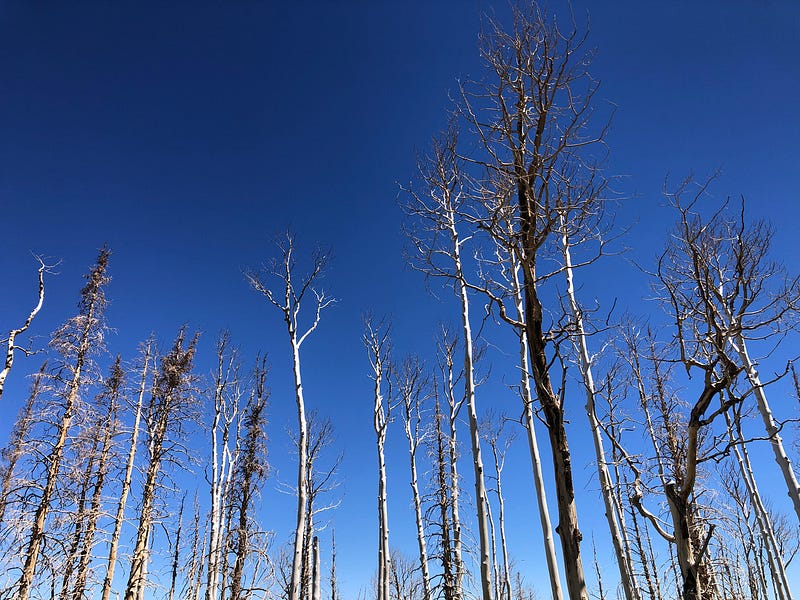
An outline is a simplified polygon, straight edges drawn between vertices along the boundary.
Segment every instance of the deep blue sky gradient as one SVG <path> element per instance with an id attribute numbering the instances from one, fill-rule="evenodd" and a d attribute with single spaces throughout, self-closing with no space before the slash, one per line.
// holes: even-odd
<path id="1" fill-rule="evenodd" d="M 273 493 L 276 480 L 291 481 L 292 465 L 285 429 L 294 423 L 287 346 L 279 315 L 246 286 L 241 272 L 274 255 L 273 237 L 288 227 L 297 232 L 303 254 L 319 244 L 334 251 L 324 288 L 339 299 L 307 346 L 304 362 L 309 404 L 333 419 L 344 456 L 344 503 L 331 519 L 336 528 L 342 583 L 352 593 L 368 582 L 374 568 L 374 468 L 368 364 L 360 342 L 362 312 L 393 315 L 398 350 L 427 353 L 437 321 L 458 319 L 452 299 L 443 291 L 431 297 L 421 277 L 404 266 L 399 187 L 413 177 L 416 154 L 444 124 L 459 81 L 483 76 L 476 44 L 482 12 L 507 19 L 507 3 L 471 2 L 73 2 L 0 2 L 0 331 L 16 324 L 34 299 L 34 252 L 61 260 L 58 277 L 48 277 L 46 306 L 31 331 L 42 346 L 49 332 L 71 314 L 84 271 L 105 241 L 112 247 L 109 323 L 115 330 L 108 347 L 128 358 L 152 330 L 166 345 L 181 324 L 204 331 L 201 370 L 211 369 L 215 333 L 227 327 L 248 359 L 263 349 L 272 363 L 271 453 L 278 472 L 264 495 L 265 524 L 285 538 L 292 515 L 292 499 Z M 796 250 L 800 76 L 800 8 L 795 2 L 771 0 L 640 2 L 574 2 L 578 19 L 591 10 L 591 44 L 599 49 L 591 72 L 602 82 L 597 112 L 616 111 L 609 138 L 608 174 L 622 176 L 613 185 L 625 198 L 618 221 L 634 227 L 625 241 L 630 257 L 646 265 L 663 245 L 671 217 L 659 195 L 666 175 L 677 181 L 693 170 L 702 177 L 721 167 L 723 173 L 713 190 L 718 197 L 746 195 L 750 213 L 777 221 L 776 252 L 797 272 Z M 588 296 L 621 298 L 620 304 L 639 313 L 658 310 L 639 301 L 648 295 L 643 276 L 624 259 L 614 258 L 586 274 L 582 288 Z M 542 568 L 529 481 L 522 475 L 508 485 L 513 552 L 534 581 Z M 389 485 L 396 490 L 390 517 L 398 546 L 413 541 L 403 453 L 398 453 Z M 10 384 L 17 394 L 3 397 L 1 434 L 5 434 L 21 401 L 22 374 L 34 370 L 33 361 L 20 358 Z M 595 490 L 588 442 L 577 439 L 579 489 Z M 508 470 L 526 473 L 524 454 Z M 602 518 L 579 504 L 588 521 Z M 399 429 L 389 446 L 403 447 Z"/>

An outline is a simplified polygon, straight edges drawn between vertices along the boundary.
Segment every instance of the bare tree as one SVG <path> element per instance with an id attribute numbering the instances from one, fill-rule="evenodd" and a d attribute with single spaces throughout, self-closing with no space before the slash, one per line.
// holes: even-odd
<path id="1" fill-rule="evenodd" d="M 340 499 L 335 499 L 325 504 L 320 503 L 321 496 L 332 492 L 340 485 L 336 477 L 342 460 L 341 453 L 329 465 L 321 466 L 325 450 L 334 443 L 334 428 L 329 418 L 320 418 L 317 411 L 310 411 L 308 418 L 308 452 L 307 469 L 308 497 L 303 546 L 302 583 L 302 599 L 310 599 L 313 592 L 313 570 L 314 556 L 313 541 L 317 532 L 325 527 L 317 524 L 317 515 L 338 507 Z"/>
<path id="2" fill-rule="evenodd" d="M 72 600 L 81 600 L 85 594 L 91 557 L 95 542 L 95 535 L 99 519 L 102 515 L 102 496 L 107 476 L 114 458 L 113 451 L 114 436 L 120 431 L 117 415 L 124 393 L 125 375 L 121 365 L 121 359 L 118 355 L 113 364 L 108 378 L 104 383 L 104 388 L 97 398 L 97 421 L 94 425 L 97 430 L 97 467 L 92 471 L 92 494 L 80 551 L 77 560 L 75 581 L 71 593 Z"/>
<path id="3" fill-rule="evenodd" d="M 209 543 L 207 551 L 206 584 L 206 600 L 214 600 L 219 594 L 219 582 L 222 569 L 223 545 L 226 536 L 225 527 L 230 497 L 228 493 L 238 456 L 237 448 L 231 446 L 238 440 L 237 430 L 240 398 L 242 394 L 239 379 L 239 367 L 236 349 L 230 348 L 230 334 L 224 331 L 217 340 L 217 366 L 214 375 L 213 402 L 214 409 L 211 431 L 211 462 L 209 532 Z"/>
<path id="4" fill-rule="evenodd" d="M 0 371 L 0 399 L 3 394 L 5 381 L 13 365 L 16 350 L 28 355 L 29 350 L 17 345 L 17 337 L 27 331 L 34 319 L 41 309 L 43 305 L 45 288 L 44 285 L 44 274 L 49 271 L 52 267 L 47 265 L 41 257 L 37 256 L 35 257 L 39 264 L 38 275 L 38 301 L 19 328 L 11 329 L 5 339 L 0 341 L 5 347 L 5 358 L 3 367 Z"/>
<path id="5" fill-rule="evenodd" d="M 55 333 L 51 343 L 66 359 L 63 365 L 64 387 L 60 394 L 61 416 L 57 432 L 48 457 L 45 483 L 39 500 L 24 557 L 24 565 L 18 583 L 17 597 L 21 600 L 28 600 L 30 595 L 51 502 L 61 471 L 61 464 L 73 418 L 76 413 L 80 390 L 84 383 L 85 370 L 89 365 L 90 353 L 102 347 L 104 329 L 103 312 L 105 305 L 104 287 L 111 280 L 106 273 L 111 250 L 105 247 L 99 253 L 97 261 L 86 277 L 87 282 L 81 292 L 78 315 L 70 320 Z"/>
<path id="6" fill-rule="evenodd" d="M 311 272 L 298 280 L 295 271 L 294 238 L 288 234 L 285 240 L 278 244 L 282 259 L 272 261 L 264 276 L 249 272 L 246 277 L 253 288 L 264 295 L 281 313 L 286 325 L 291 349 L 298 423 L 298 445 L 299 451 L 297 485 L 297 512 L 289 600 L 300 600 L 303 556 L 303 541 L 306 524 L 308 490 L 307 471 L 308 449 L 308 436 L 305 401 L 301 372 L 300 349 L 304 342 L 319 326 L 322 311 L 335 301 L 313 287 L 322 273 L 327 260 L 327 255 L 319 251 L 313 256 Z M 299 327 L 299 318 L 303 301 L 310 291 L 316 302 L 311 325 L 303 332 Z M 273 291 L 268 280 L 277 279 L 280 288 Z"/>
<path id="7" fill-rule="evenodd" d="M 446 328 L 442 328 L 438 344 L 439 369 L 448 409 L 447 419 L 449 435 L 443 436 L 447 447 L 446 454 L 437 451 L 435 464 L 449 464 L 449 481 L 450 485 L 448 509 L 452 524 L 452 566 L 453 571 L 452 590 L 452 598 L 459 599 L 463 597 L 463 580 L 465 572 L 464 562 L 462 558 L 462 532 L 460 512 L 460 478 L 458 466 L 459 453 L 457 431 L 457 420 L 465 399 L 463 395 L 458 394 L 456 386 L 460 376 L 455 374 L 455 358 L 458 339 L 450 335 Z M 447 477 L 442 474 L 441 482 L 446 481 Z M 448 498 L 447 493 L 442 498 Z M 443 519 L 443 525 L 448 520 Z"/>
<path id="8" fill-rule="evenodd" d="M 241 445 L 241 457 L 237 464 L 232 485 L 230 489 L 231 502 L 235 512 L 235 528 L 231 531 L 234 560 L 231 576 L 229 600 L 242 600 L 245 570 L 245 564 L 253 549 L 251 514 L 257 491 L 267 476 L 269 468 L 266 458 L 266 410 L 269 393 L 265 385 L 267 372 L 264 359 L 260 359 L 257 364 L 254 375 L 254 386 L 244 410 L 242 425 L 244 436 Z"/>
<path id="9" fill-rule="evenodd" d="M 487 231 L 498 244 L 512 249 L 522 269 L 524 322 L 507 315 L 501 296 L 496 300 L 501 316 L 526 330 L 532 379 L 550 438 L 559 513 L 559 532 L 570 599 L 588 599 L 580 550 L 582 535 L 578 525 L 571 460 L 565 427 L 564 389 L 558 392 L 551 379 L 550 367 L 560 355 L 558 342 L 567 333 L 559 322 L 549 323 L 543 299 L 543 285 L 564 270 L 563 256 L 559 259 L 559 236 L 568 231 L 571 237 L 583 237 L 587 220 L 594 217 L 603 201 L 600 192 L 604 186 L 592 148 L 602 148 L 605 126 L 592 126 L 593 98 L 599 86 L 586 71 L 592 54 L 585 46 L 586 36 L 574 25 L 566 31 L 534 5 L 529 9 L 514 8 L 512 29 L 508 32 L 491 22 L 482 38 L 481 51 L 490 76 L 487 82 L 463 87 L 461 114 L 480 144 L 480 153 L 472 151 L 467 159 L 486 173 L 473 195 L 479 200 L 478 228 Z M 599 239 L 583 263 L 602 253 L 602 243 Z"/>
<path id="10" fill-rule="evenodd" d="M 674 535 L 683 584 L 683 597 L 688 600 L 704 597 L 704 588 L 712 585 L 709 574 L 700 565 L 709 543 L 713 526 L 702 535 L 691 522 L 692 502 L 699 464 L 713 456 L 728 452 L 729 446 L 719 447 L 718 437 L 713 439 L 708 450 L 701 450 L 702 436 L 719 417 L 738 407 L 763 384 L 749 377 L 749 363 L 741 361 L 740 348 L 744 336 L 764 338 L 783 327 L 797 293 L 795 284 L 775 290 L 767 289 L 777 268 L 768 259 L 769 236 L 763 222 L 747 227 L 742 210 L 738 218 L 727 217 L 724 207 L 705 219 L 698 213 L 699 203 L 705 194 L 707 184 L 699 186 L 691 193 L 692 180 L 686 180 L 669 198 L 678 215 L 678 224 L 664 253 L 659 260 L 657 274 L 660 290 L 676 324 L 675 341 L 679 360 L 689 374 L 700 373 L 702 386 L 691 408 L 685 428 L 686 451 L 679 478 L 666 482 L 665 491 L 674 527 Z M 714 399 L 719 399 L 719 406 L 713 407 Z"/>
<path id="11" fill-rule="evenodd" d="M 503 432 L 506 421 L 504 414 L 496 419 L 491 414 L 483 420 L 482 433 L 483 438 L 490 448 L 494 464 L 494 478 L 496 486 L 494 491 L 496 495 L 498 504 L 498 522 L 502 555 L 502 574 L 499 573 L 499 566 L 495 567 L 498 572 L 496 585 L 498 589 L 498 598 L 502 600 L 511 600 L 511 590 L 510 561 L 508 552 L 505 525 L 505 502 L 502 486 L 502 472 L 504 468 L 506 455 L 515 437 L 514 432 L 507 433 Z"/>
<path id="12" fill-rule="evenodd" d="M 423 440 L 424 435 L 420 430 L 422 419 L 422 405 L 424 398 L 424 387 L 428 385 L 424 377 L 424 368 L 417 357 L 408 357 L 399 366 L 397 376 L 397 392 L 400 397 L 398 403 L 402 410 L 403 423 L 408 445 L 412 494 L 417 531 L 417 538 L 424 600 L 431 600 L 431 588 L 426 537 L 424 526 L 421 496 L 419 489 L 417 469 L 417 451 Z"/>
<path id="13" fill-rule="evenodd" d="M 144 414 L 146 437 L 147 461 L 139 511 L 136 539 L 131 558 L 130 570 L 125 592 L 125 600 L 143 600 L 147 579 L 147 570 L 150 559 L 149 541 L 155 518 L 155 503 L 162 467 L 176 449 L 177 439 L 182 433 L 185 421 L 191 418 L 191 407 L 193 402 L 192 377 L 193 361 L 199 334 L 195 334 L 186 344 L 185 330 L 181 329 L 171 349 L 161 360 L 152 395 Z"/>
<path id="14" fill-rule="evenodd" d="M 177 518 L 177 527 L 174 538 L 174 543 L 171 542 L 172 550 L 172 558 L 170 578 L 170 585 L 168 595 L 168 600 L 173 600 L 177 587 L 177 581 L 180 564 L 181 540 L 183 524 L 183 518 L 185 502 L 185 496 L 182 497 L 180 507 Z"/>
<path id="15" fill-rule="evenodd" d="M 456 456 L 451 453 L 451 449 L 445 427 L 445 416 L 442 412 L 438 392 L 435 384 L 434 391 L 433 433 L 427 439 L 428 451 L 433 467 L 431 471 L 431 499 L 426 513 L 434 554 L 430 557 L 438 559 L 441 565 L 441 571 L 439 587 L 445 600 L 460 600 L 463 596 L 459 569 L 454 552 L 452 515 L 453 501 L 452 491 L 455 487 L 448 479 L 449 474 L 448 463 L 456 462 Z"/>
<path id="16" fill-rule="evenodd" d="M 331 555 L 330 578 L 330 589 L 331 595 L 330 600 L 340 600 L 340 596 L 337 579 L 336 568 L 336 553 L 335 534 L 333 530 L 331 530 Z"/>
<path id="17" fill-rule="evenodd" d="M 456 132 L 452 130 L 434 140 L 432 155 L 419 162 L 418 168 L 423 187 L 422 194 L 410 189 L 410 199 L 404 210 L 415 222 L 408 236 L 416 251 L 411 264 L 430 277 L 440 277 L 450 281 L 459 300 L 464 358 L 464 396 L 467 405 L 475 487 L 476 518 L 479 537 L 479 559 L 483 600 L 492 600 L 490 546 L 484 470 L 478 425 L 474 367 L 475 357 L 470 309 L 469 287 L 462 258 L 463 247 L 469 236 L 463 239 L 459 229 L 464 226 L 463 204 L 465 200 L 460 162 L 455 154 Z"/>
<path id="18" fill-rule="evenodd" d="M 126 460 L 124 473 L 119 493 L 119 497 L 113 523 L 114 524 L 109 546 L 106 571 L 101 592 L 101 600 L 109 600 L 117 559 L 118 550 L 128 497 L 132 483 L 144 398 L 150 376 L 150 364 L 153 360 L 153 340 L 149 339 L 141 349 L 142 362 L 140 379 L 134 416 L 134 423 L 131 432 L 131 439 Z"/>
<path id="19" fill-rule="evenodd" d="M 4 521 L 6 511 L 15 487 L 14 480 L 15 470 L 20 459 L 24 457 L 29 436 L 35 421 L 34 416 L 37 403 L 46 386 L 45 382 L 47 365 L 47 360 L 41 366 L 38 372 L 34 377 L 30 393 L 26 402 L 20 411 L 10 435 L 9 441 L 0 454 L 5 464 L 0 471 L 0 526 Z"/>
<path id="20" fill-rule="evenodd" d="M 389 600 L 389 592 L 391 569 L 391 559 L 389 543 L 388 509 L 387 502 L 387 479 L 384 449 L 387 430 L 391 416 L 392 402 L 391 392 L 386 392 L 387 381 L 389 374 L 388 354 L 390 345 L 388 324 L 382 323 L 374 326 L 370 319 L 365 319 L 364 343 L 367 349 L 372 371 L 371 377 L 374 382 L 373 407 L 373 426 L 376 436 L 376 442 L 378 466 L 378 525 L 379 530 L 377 600 Z"/>

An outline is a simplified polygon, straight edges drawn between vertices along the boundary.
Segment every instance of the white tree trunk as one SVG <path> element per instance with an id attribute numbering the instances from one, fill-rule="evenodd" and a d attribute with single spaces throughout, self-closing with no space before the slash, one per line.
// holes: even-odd
<path id="1" fill-rule="evenodd" d="M 409 456 L 412 492 L 415 514 L 419 555 L 423 589 L 423 600 L 432 600 L 426 540 L 422 510 L 422 505 L 419 491 L 416 460 L 416 453 L 419 440 L 418 436 L 419 406 L 412 406 L 413 400 L 409 397 L 404 398 L 405 406 L 404 421 L 405 431 L 409 446 Z M 412 418 L 412 410 L 416 410 L 417 427 L 412 427 L 411 422 Z"/>
<path id="2" fill-rule="evenodd" d="M 106 575 L 104 579 L 101 595 L 101 600 L 109 600 L 114 575 L 121 532 L 127 500 L 130 491 L 134 466 L 145 390 L 147 386 L 148 368 L 151 357 L 152 345 L 148 342 L 144 351 L 144 358 L 133 429 L 131 435 L 131 441 L 126 462 L 125 473 L 120 492 L 108 554 Z"/>
<path id="3" fill-rule="evenodd" d="M 532 471 L 542 534 L 545 554 L 553 600 L 562 600 L 563 597 L 558 564 L 555 551 L 553 530 L 550 518 L 542 472 L 541 461 L 534 423 L 533 412 L 533 401 L 530 383 L 529 355 L 526 330 L 522 329 L 519 335 L 520 343 L 521 393 L 524 411 L 525 426 L 532 466 Z M 511 280 L 513 288 L 516 312 L 518 321 L 524 322 L 524 312 L 522 295 L 518 272 L 519 266 L 511 253 Z"/>
<path id="4" fill-rule="evenodd" d="M 450 230 L 453 247 L 453 259 L 461 307 L 464 350 L 464 368 L 465 394 L 469 416 L 469 425 L 475 483 L 476 517 L 479 535 L 479 556 L 482 594 L 483 600 L 492 600 L 490 549 L 488 522 L 487 499 L 477 415 L 474 374 L 474 357 L 469 308 L 468 290 L 465 282 L 460 254 L 460 240 L 455 225 L 454 213 L 449 215 L 451 225 Z"/>
<path id="5" fill-rule="evenodd" d="M 800 521 L 800 485 L 794 472 L 789 458 L 783 446 L 783 442 L 768 402 L 756 368 L 749 356 L 744 339 L 740 332 L 736 337 L 736 343 L 735 348 L 746 370 L 746 374 L 755 394 L 758 408 L 765 426 L 776 461 L 781 471 L 796 514 Z"/>
<path id="6" fill-rule="evenodd" d="M 318 536 L 313 536 L 313 570 L 312 597 L 311 595 L 312 600 L 321 600 L 321 563 Z"/>
<path id="7" fill-rule="evenodd" d="M 459 599 L 463 598 L 463 577 L 464 573 L 462 553 L 461 527 L 459 502 L 460 494 L 459 474 L 458 467 L 457 418 L 463 401 L 456 401 L 453 377 L 453 358 L 446 339 L 443 342 L 446 355 L 447 367 L 447 397 L 449 408 L 448 420 L 449 430 L 448 442 L 449 446 L 450 462 L 451 509 L 453 533 L 453 555 L 455 571 L 454 592 L 455 598 Z"/>
<path id="8" fill-rule="evenodd" d="M 756 517 L 756 522 L 763 541 L 775 589 L 777 600 L 791 600 L 791 593 L 784 565 L 769 515 L 762 501 L 755 479 L 746 446 L 738 429 L 731 421 L 730 415 L 726 412 L 725 416 L 730 435 L 732 439 L 732 449 Z"/>
<path id="9" fill-rule="evenodd" d="M 29 314 L 25 322 L 18 328 L 10 330 L 5 341 L 6 347 L 6 355 L 3 368 L 0 372 L 0 397 L 2 397 L 4 387 L 4 383 L 13 365 L 16 350 L 18 349 L 16 345 L 16 337 L 26 331 L 42 307 L 44 299 L 44 273 L 47 267 L 41 259 L 39 259 L 40 267 L 38 270 L 38 301 Z"/>
<path id="10" fill-rule="evenodd" d="M 587 400 L 585 408 L 589 421 L 595 453 L 597 470 L 606 517 L 620 575 L 621 584 L 627 600 L 641 600 L 641 595 L 633 575 L 633 567 L 628 559 L 629 555 L 620 530 L 620 520 L 613 494 L 614 484 L 608 469 L 601 429 L 596 415 L 595 400 L 595 389 L 581 310 L 577 301 L 575 292 L 569 239 L 565 230 L 561 236 L 566 282 L 566 288 L 570 308 L 574 321 L 575 333 L 572 339 L 578 354 L 580 368 Z M 565 228 L 563 218 L 561 224 Z"/>
<path id="11" fill-rule="evenodd" d="M 295 385 L 298 423 L 298 452 L 297 501 L 297 510 L 292 569 L 289 594 L 289 600 L 299 600 L 301 596 L 301 571 L 303 559 L 303 538 L 306 526 L 306 509 L 308 490 L 308 484 L 306 476 L 308 453 L 308 441 L 307 422 L 300 366 L 299 345 L 294 328 L 290 331 L 293 356 L 293 369 Z"/>

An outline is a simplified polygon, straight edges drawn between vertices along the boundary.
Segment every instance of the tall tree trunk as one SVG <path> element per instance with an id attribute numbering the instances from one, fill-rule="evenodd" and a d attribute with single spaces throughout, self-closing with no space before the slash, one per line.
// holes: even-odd
<path id="1" fill-rule="evenodd" d="M 311 596 L 311 600 L 321 600 L 321 566 L 320 561 L 319 540 L 317 536 L 313 536 L 312 548 L 313 558 L 312 592 Z"/>
<path id="2" fill-rule="evenodd" d="M 336 548 L 334 531 L 332 529 L 331 534 L 331 557 L 330 580 L 330 589 L 331 595 L 330 600 L 340 600 L 336 572 Z"/>
<path id="3" fill-rule="evenodd" d="M 557 503 L 559 508 L 559 524 L 556 530 L 560 537 L 569 596 L 571 600 L 589 600 L 584 574 L 580 546 L 582 535 L 579 528 L 573 483 L 571 460 L 564 424 L 564 408 L 561 400 L 553 390 L 548 370 L 548 360 L 546 354 L 546 343 L 543 331 L 543 311 L 536 289 L 536 281 L 532 266 L 524 269 L 525 322 L 531 362 L 531 372 L 547 426 L 553 460 L 554 475 L 556 486 Z"/>
<path id="4" fill-rule="evenodd" d="M 168 600 L 173 600 L 176 589 L 178 570 L 179 570 L 180 548 L 182 530 L 185 495 L 182 499 L 178 515 L 178 523 L 173 550 L 172 562 L 171 569 L 170 586 L 168 594 Z"/>
<path id="5" fill-rule="evenodd" d="M 161 361 L 161 371 L 156 381 L 153 395 L 147 413 L 148 445 L 148 463 L 144 482 L 135 544 L 132 552 L 129 576 L 125 591 L 125 600 L 143 600 L 147 579 L 147 570 L 150 559 L 150 542 L 154 517 L 154 505 L 162 463 L 169 451 L 165 444 L 176 422 L 186 416 L 181 412 L 188 400 L 184 397 L 192 366 L 198 335 L 194 337 L 184 350 L 185 332 L 181 330 L 171 350 Z"/>
<path id="6" fill-rule="evenodd" d="M 106 384 L 106 389 L 101 398 L 107 402 L 107 409 L 105 414 L 102 418 L 102 436 L 98 458 L 98 465 L 94 477 L 94 484 L 90 508 L 87 518 L 86 529 L 83 539 L 83 544 L 78 561 L 75 581 L 72 592 L 72 600 L 80 600 L 84 598 L 95 534 L 102 507 L 102 494 L 111 456 L 113 437 L 117 432 L 118 422 L 116 417 L 124 383 L 124 373 L 121 366 L 121 358 L 117 356 Z M 97 427 L 101 427 L 101 423 L 97 422 Z"/>
<path id="7" fill-rule="evenodd" d="M 442 579 L 443 594 L 445 600 L 456 600 L 461 598 L 461 589 L 457 585 L 457 573 L 458 565 L 454 565 L 451 543 L 450 503 L 451 499 L 449 495 L 450 489 L 447 479 L 447 469 L 446 464 L 449 460 L 454 462 L 454 457 L 449 454 L 449 445 L 445 442 L 442 424 L 443 417 L 438 399 L 436 397 L 434 418 L 435 436 L 435 449 L 434 453 L 436 482 L 435 486 L 436 501 L 435 505 L 439 512 L 440 520 Z"/>
<path id="8" fill-rule="evenodd" d="M 229 334 L 222 333 L 217 343 L 217 369 L 215 374 L 214 397 L 214 415 L 211 431 L 212 470 L 210 490 L 209 543 L 207 553 L 206 584 L 205 600 L 214 600 L 220 593 L 220 576 L 225 528 L 228 496 L 225 492 L 228 488 L 237 456 L 230 449 L 231 428 L 238 414 L 238 367 L 235 351 L 229 350 Z"/>
<path id="9" fill-rule="evenodd" d="M 533 415 L 533 400 L 530 384 L 530 369 L 527 330 L 519 330 L 519 350 L 521 374 L 521 395 L 523 406 L 526 433 L 531 460 L 533 477 L 545 553 L 552 596 L 554 600 L 563 600 L 559 570 L 554 546 L 553 533 L 542 472 L 541 462 Z M 524 323 L 525 318 L 522 293 L 519 280 L 519 262 L 512 251 L 508 253 L 511 262 L 510 274 L 517 321 Z"/>
<path id="10" fill-rule="evenodd" d="M 383 391 L 385 381 L 391 370 L 388 360 L 388 326 L 383 323 L 373 327 L 372 321 L 366 320 L 365 327 L 364 342 L 369 354 L 374 385 L 373 398 L 373 426 L 376 436 L 376 446 L 378 469 L 378 563 L 377 600 L 389 600 L 391 563 L 389 540 L 386 461 L 385 461 L 384 448 L 388 424 L 391 417 L 392 401 L 391 396 L 385 398 Z"/>
<path id="11" fill-rule="evenodd" d="M 488 517 L 486 503 L 486 490 L 477 414 L 475 387 L 473 342 L 469 310 L 469 302 L 467 286 L 464 277 L 460 251 L 461 244 L 455 223 L 455 216 L 452 211 L 449 216 L 452 247 L 452 254 L 460 303 L 464 351 L 464 374 L 465 394 L 469 419 L 469 426 L 475 484 L 476 518 L 479 536 L 479 555 L 482 596 L 483 600 L 492 600 L 490 551 L 489 544 Z"/>
<path id="12" fill-rule="evenodd" d="M 418 481 L 416 456 L 420 440 L 421 404 L 421 387 L 426 384 L 422 381 L 422 368 L 418 360 L 409 358 L 403 364 L 401 368 L 400 393 L 402 400 L 404 430 L 407 439 L 410 471 L 410 482 L 415 514 L 419 558 L 424 600 L 431 600 L 431 588 L 426 539 Z"/>
<path id="13" fill-rule="evenodd" d="M 301 571 L 303 560 L 303 542 L 306 524 L 308 488 L 307 473 L 308 447 L 308 438 L 307 423 L 300 365 L 299 345 L 297 339 L 295 330 L 290 327 L 290 331 L 293 361 L 293 369 L 298 428 L 298 444 L 297 507 L 296 523 L 289 600 L 301 600 Z"/>
<path id="14" fill-rule="evenodd" d="M 626 600 L 641 600 L 641 594 L 633 574 L 633 568 L 628 559 L 629 552 L 620 528 L 621 517 L 613 498 L 614 483 L 608 470 L 602 434 L 596 413 L 595 402 L 595 388 L 582 313 L 576 297 L 573 276 L 573 269 L 569 239 L 563 217 L 561 221 L 562 232 L 561 239 L 568 301 L 574 324 L 573 343 L 577 351 L 581 373 L 587 400 L 585 408 L 589 421 L 594 446 L 598 476 L 608 526 L 620 575 L 620 580 Z"/>
<path id="15" fill-rule="evenodd" d="M 462 541 L 460 511 L 460 477 L 458 467 L 458 454 L 457 419 L 464 399 L 457 400 L 454 379 L 454 359 L 453 354 L 456 342 L 450 341 L 446 333 L 443 333 L 441 346 L 445 363 L 445 376 L 447 384 L 446 394 L 449 408 L 448 415 L 449 434 L 447 438 L 447 447 L 450 483 L 450 508 L 452 527 L 452 559 L 454 574 L 452 589 L 452 597 L 457 600 L 461 600 L 464 596 L 463 589 L 464 563 L 462 557 Z"/>
<path id="16" fill-rule="evenodd" d="M 781 600 L 791 600 L 791 593 L 785 568 L 772 524 L 758 489 L 746 445 L 743 438 L 738 415 L 732 420 L 726 412 L 726 422 L 732 444 L 732 450 L 754 512 L 757 524 L 767 556 L 770 571 L 775 587 L 776 599 Z"/>
<path id="17" fill-rule="evenodd" d="M 114 519 L 114 527 L 109 545 L 106 574 L 103 583 L 101 594 L 101 600 L 109 600 L 114 576 L 121 533 L 127 501 L 131 486 L 137 448 L 145 392 L 149 375 L 149 365 L 152 358 L 153 340 L 151 339 L 146 344 L 143 350 L 143 363 L 133 427 L 131 434 L 131 440 L 128 452 L 125 469 L 118 500 L 116 513 Z"/>
<path id="18" fill-rule="evenodd" d="M 796 514 L 800 521 L 800 485 L 795 474 L 790 460 L 784 448 L 782 439 L 779 433 L 779 428 L 776 423 L 755 366 L 749 356 L 744 338 L 740 332 L 736 337 L 735 348 L 741 360 L 757 401 L 758 409 L 764 423 L 776 461 L 781 471 Z"/>
<path id="19" fill-rule="evenodd" d="M 52 498 L 60 473 L 60 468 L 69 432 L 75 412 L 84 368 L 93 342 L 94 332 L 101 328 L 102 310 L 105 304 L 103 287 L 109 280 L 106 274 L 110 252 L 107 248 L 103 248 L 98 256 L 97 262 L 87 277 L 88 282 L 82 291 L 81 310 L 80 315 L 74 323 L 78 329 L 74 360 L 71 370 L 72 376 L 64 391 L 63 402 L 63 410 L 55 440 L 47 460 L 48 465 L 44 487 L 35 514 L 18 586 L 17 596 L 18 600 L 28 600 L 30 594 L 44 532 L 46 518 L 49 512 Z"/>
<path id="20" fill-rule="evenodd" d="M 74 572 L 80 548 L 83 542 L 85 526 L 88 516 L 86 507 L 89 500 L 89 492 L 95 464 L 98 458 L 97 453 L 97 448 L 100 442 L 99 422 L 92 428 L 90 446 L 83 475 L 80 482 L 80 489 L 74 511 L 71 516 L 74 520 L 74 529 L 70 546 L 66 553 L 62 577 L 62 584 L 58 600 L 65 600 L 69 597 L 71 579 Z"/>

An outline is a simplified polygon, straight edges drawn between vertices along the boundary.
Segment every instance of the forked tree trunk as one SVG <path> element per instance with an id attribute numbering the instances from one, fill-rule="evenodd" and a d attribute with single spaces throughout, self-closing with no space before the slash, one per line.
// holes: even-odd
<path id="1" fill-rule="evenodd" d="M 278 245 L 282 252 L 282 260 L 274 262 L 272 270 L 269 274 L 277 278 L 281 283 L 280 296 L 275 295 L 267 284 L 257 275 L 248 273 L 247 278 L 254 289 L 263 294 L 282 314 L 286 325 L 291 349 L 298 428 L 297 446 L 298 452 L 296 525 L 294 534 L 291 575 L 289 583 L 288 600 L 300 600 L 301 596 L 304 535 L 306 528 L 306 520 L 308 496 L 307 466 L 308 456 L 308 426 L 301 372 L 300 348 L 304 342 L 316 329 L 320 321 L 321 312 L 334 301 L 312 287 L 314 282 L 324 268 L 328 256 L 320 253 L 314 256 L 312 272 L 296 285 L 293 277 L 294 263 L 294 238 L 288 234 L 286 241 Z M 313 293 L 316 300 L 316 309 L 313 323 L 302 334 L 298 328 L 298 318 L 303 300 L 307 292 Z"/>

